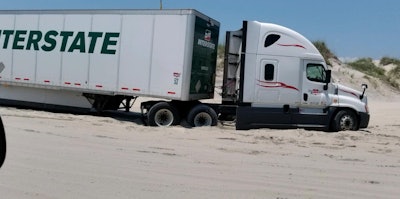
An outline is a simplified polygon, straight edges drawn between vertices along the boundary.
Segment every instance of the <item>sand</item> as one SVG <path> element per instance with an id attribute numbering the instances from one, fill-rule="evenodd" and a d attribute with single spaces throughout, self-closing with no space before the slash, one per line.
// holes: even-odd
<path id="1" fill-rule="evenodd" d="M 192 129 L 179 126 L 166 128 L 144 126 L 137 114 L 112 114 L 107 117 L 80 115 L 1 107 L 0 110 L 6 130 L 8 149 L 6 162 L 0 170 L 0 197 L 9 199 L 18 198 L 86 198 L 272 198 L 280 199 L 303 198 L 398 198 L 400 194 L 400 131 L 399 100 L 370 101 L 371 119 L 369 128 L 363 130 L 332 133 L 299 129 L 285 130 L 264 129 L 244 131 L 236 131 L 232 124 Z"/>

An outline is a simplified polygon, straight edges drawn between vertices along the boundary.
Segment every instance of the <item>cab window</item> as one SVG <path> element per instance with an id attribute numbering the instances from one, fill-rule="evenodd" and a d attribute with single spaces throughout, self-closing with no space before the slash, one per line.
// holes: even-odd
<path id="1" fill-rule="evenodd" d="M 323 84 L 326 80 L 326 72 L 324 66 L 320 64 L 308 64 L 307 67 L 306 71 L 307 79 L 311 81 L 318 82 L 322 82 Z"/>
<path id="2" fill-rule="evenodd" d="M 274 80 L 274 65 L 272 64 L 266 64 L 265 67 L 264 79 L 267 81 L 271 81 Z"/>

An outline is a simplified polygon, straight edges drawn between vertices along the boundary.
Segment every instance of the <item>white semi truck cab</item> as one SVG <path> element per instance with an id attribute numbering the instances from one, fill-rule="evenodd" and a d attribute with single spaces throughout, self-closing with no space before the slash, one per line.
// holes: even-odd
<path id="1" fill-rule="evenodd" d="M 292 127 L 317 128 L 336 131 L 343 130 L 355 130 L 368 127 L 369 117 L 367 98 L 365 94 L 366 84 L 363 93 L 331 81 L 331 72 L 327 67 L 323 57 L 313 44 L 297 32 L 275 24 L 263 23 L 255 21 L 244 21 L 242 30 L 227 32 L 223 98 L 223 104 L 237 104 L 236 117 L 236 129 L 242 129 L 259 128 L 263 127 L 284 128 Z"/>

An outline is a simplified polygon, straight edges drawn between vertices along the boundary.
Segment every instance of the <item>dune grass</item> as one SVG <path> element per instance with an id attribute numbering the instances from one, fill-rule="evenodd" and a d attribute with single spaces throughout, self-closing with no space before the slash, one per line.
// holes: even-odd
<path id="1" fill-rule="evenodd" d="M 387 83 L 395 88 L 399 89 L 400 87 L 398 80 L 400 77 L 400 60 L 393 58 L 392 58 L 385 57 L 380 60 L 380 64 L 382 65 L 395 64 L 396 66 L 391 70 L 386 73 L 385 69 L 379 67 L 374 64 L 372 58 L 362 58 L 357 60 L 353 62 L 348 63 L 349 66 L 353 68 L 370 76 L 375 77 Z"/>

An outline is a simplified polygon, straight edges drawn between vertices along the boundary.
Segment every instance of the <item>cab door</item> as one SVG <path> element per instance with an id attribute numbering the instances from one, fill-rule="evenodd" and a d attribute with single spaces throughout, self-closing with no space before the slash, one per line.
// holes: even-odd
<path id="1" fill-rule="evenodd" d="M 318 62 L 310 60 L 305 60 L 303 63 L 303 69 L 304 67 L 303 74 L 302 93 L 301 106 L 302 110 L 307 110 L 308 107 L 310 111 L 311 110 L 316 111 L 319 109 L 323 110 L 322 109 L 326 107 L 329 103 L 329 97 L 328 92 L 324 88 L 326 85 L 327 75 L 325 66 L 323 62 Z"/>

